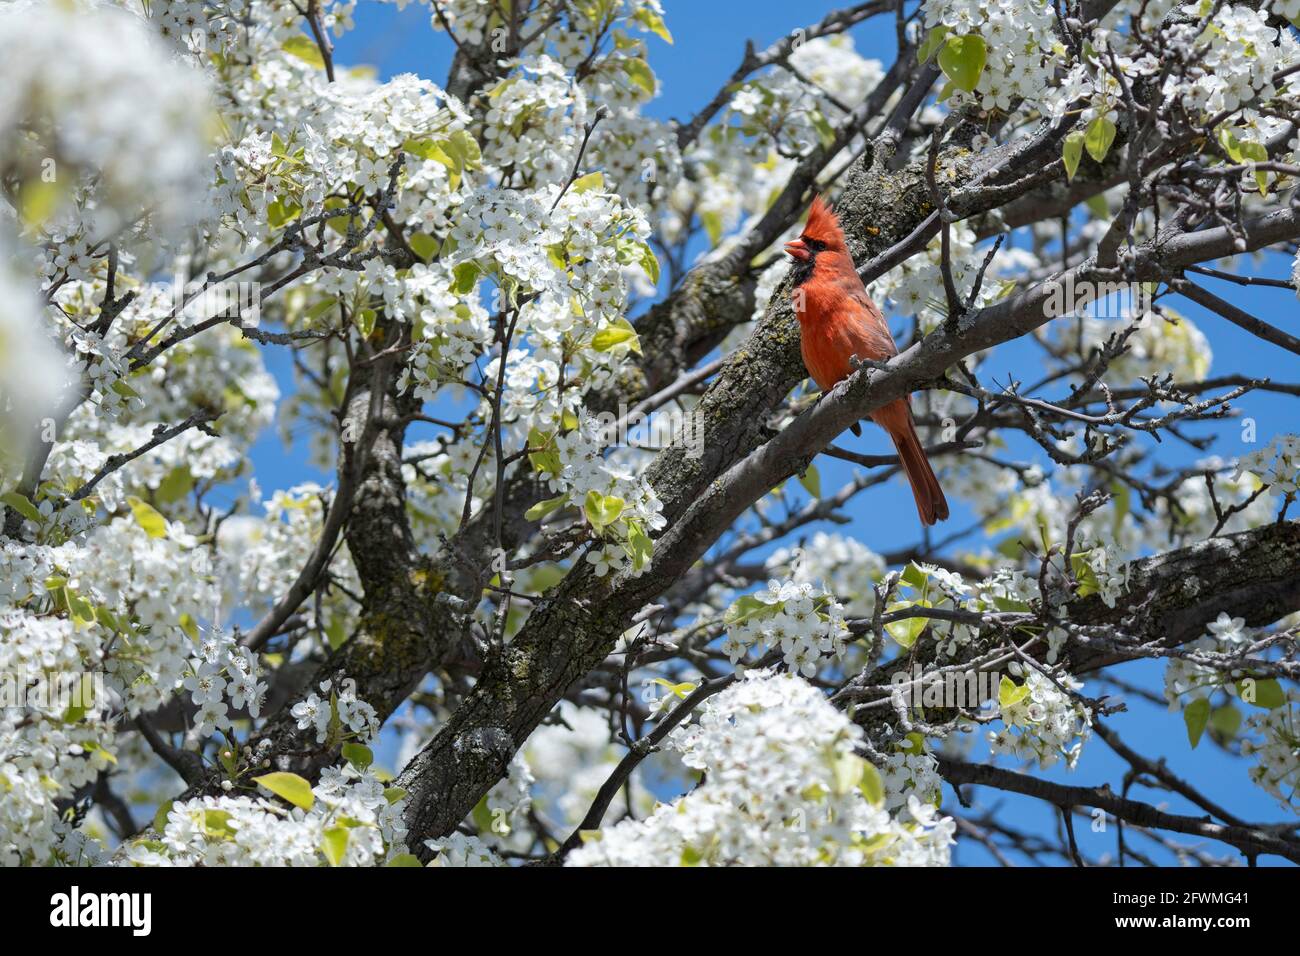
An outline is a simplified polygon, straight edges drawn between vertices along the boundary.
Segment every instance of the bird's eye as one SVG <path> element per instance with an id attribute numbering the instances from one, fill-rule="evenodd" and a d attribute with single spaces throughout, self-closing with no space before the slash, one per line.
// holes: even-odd
<path id="1" fill-rule="evenodd" d="M 825 242 L 813 239 L 805 240 L 806 244 L 815 251 L 823 251 L 826 247 Z"/>

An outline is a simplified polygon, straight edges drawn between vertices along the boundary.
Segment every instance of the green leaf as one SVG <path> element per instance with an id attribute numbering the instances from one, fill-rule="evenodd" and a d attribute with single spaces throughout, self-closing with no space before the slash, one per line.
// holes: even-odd
<path id="1" fill-rule="evenodd" d="M 374 759 L 373 751 L 367 746 L 354 742 L 347 742 L 342 745 L 341 751 L 343 758 L 359 770 L 363 771 L 370 767 Z"/>
<path id="2" fill-rule="evenodd" d="M 314 803 L 314 796 L 309 782 L 297 774 L 286 772 L 275 772 L 253 778 L 256 783 L 290 803 L 305 810 L 310 810 Z"/>
<path id="3" fill-rule="evenodd" d="M 832 764 L 832 789 L 835 794 L 842 795 L 849 793 L 853 788 L 859 785 L 863 778 L 866 761 L 851 752 L 837 754 Z"/>
<path id="4" fill-rule="evenodd" d="M 1078 130 L 1067 135 L 1062 146 L 1062 156 L 1068 179 L 1072 180 L 1077 171 L 1081 159 L 1084 140 L 1084 134 Z"/>
<path id="5" fill-rule="evenodd" d="M 918 732 L 914 731 L 908 733 L 903 741 L 894 743 L 896 751 L 911 755 L 919 755 L 925 753 L 924 740 L 923 736 Z"/>
<path id="6" fill-rule="evenodd" d="M 553 433 L 543 432 L 538 427 L 534 426 L 529 429 L 527 447 L 533 450 L 528 453 L 529 460 L 535 471 L 551 474 L 559 474 L 562 470 L 562 464 Z"/>
<path id="7" fill-rule="evenodd" d="M 1235 163 L 1240 163 L 1243 159 L 1240 142 L 1232 130 L 1226 127 L 1221 127 L 1219 131 L 1218 138 L 1220 144 L 1230 159 Z"/>
<path id="8" fill-rule="evenodd" d="M 597 171 L 580 177 L 574 181 L 571 188 L 573 192 L 579 194 L 594 190 L 599 191 L 603 190 L 605 186 L 603 172 Z"/>
<path id="9" fill-rule="evenodd" d="M 268 223 L 272 229 L 279 229 L 298 218 L 302 211 L 302 206 L 292 200 L 284 201 L 277 199 L 268 204 L 267 211 L 267 217 Z"/>
<path id="10" fill-rule="evenodd" d="M 97 620 L 97 615 L 94 606 L 87 600 L 79 595 L 75 591 L 67 590 L 66 597 L 74 622 L 80 625 L 87 625 Z"/>
<path id="11" fill-rule="evenodd" d="M 206 835 L 212 838 L 224 840 L 234 837 L 236 831 L 230 822 L 231 816 L 228 811 L 217 809 L 206 809 L 202 811 L 203 817 L 203 827 Z"/>
<path id="12" fill-rule="evenodd" d="M 813 110 L 809 117 L 811 123 L 818 137 L 819 141 L 823 147 L 831 146 L 835 139 L 835 131 L 824 115 L 818 110 Z"/>
<path id="13" fill-rule="evenodd" d="M 386 867 L 421 867 L 422 865 L 419 860 L 415 855 L 408 853 L 404 853 L 396 855 L 385 864 Z"/>
<path id="14" fill-rule="evenodd" d="M 466 130 L 462 129 L 454 132 L 446 139 L 441 141 L 442 149 L 457 162 L 460 170 L 480 168 L 482 156 L 480 147 L 472 135 Z"/>
<path id="15" fill-rule="evenodd" d="M 1245 702 L 1264 709 L 1274 709 L 1283 705 L 1286 701 L 1286 697 L 1278 681 L 1272 678 L 1258 680 L 1251 678 L 1247 678 L 1240 681 L 1237 686 L 1241 699 Z"/>
<path id="16" fill-rule="evenodd" d="M 146 502 L 135 496 L 129 496 L 127 500 L 136 521 L 150 538 L 161 538 L 166 537 L 167 533 L 166 521 L 161 514 Z"/>
<path id="17" fill-rule="evenodd" d="M 1210 725 L 1221 738 L 1229 740 L 1236 736 L 1243 719 L 1241 712 L 1233 704 L 1229 703 L 1212 711 L 1210 715 Z"/>
<path id="18" fill-rule="evenodd" d="M 811 464 L 797 477 L 803 488 L 814 498 L 821 498 L 821 486 L 819 473 L 815 465 Z"/>
<path id="19" fill-rule="evenodd" d="M 588 492 L 584 505 L 584 512 L 588 520 L 596 530 L 601 530 L 617 521 L 624 509 L 626 503 L 622 498 L 615 496 L 606 496 L 593 490 Z"/>
<path id="20" fill-rule="evenodd" d="M 404 788 L 393 786 L 385 789 L 384 794 L 387 801 L 390 805 L 402 800 L 407 796 L 407 792 Z"/>
<path id="21" fill-rule="evenodd" d="M 658 285 L 661 273 L 660 263 L 652 248 L 646 243 L 640 243 L 641 255 L 639 262 L 653 284 Z M 639 342 L 635 350 L 640 354 Z"/>
<path id="22" fill-rule="evenodd" d="M 168 815 L 174 804 L 174 800 L 169 800 L 159 806 L 154 816 L 152 825 L 154 830 L 161 835 L 164 831 L 166 826 Z"/>
<path id="23" fill-rule="evenodd" d="M 1023 600 L 1010 598 L 999 596 L 993 596 L 992 601 L 997 610 L 1003 612 L 1028 612 L 1030 608 L 1029 604 Z"/>
<path id="24" fill-rule="evenodd" d="M 674 683 L 664 678 L 655 678 L 650 682 L 663 687 L 680 699 L 685 699 L 690 693 L 694 691 L 697 685 L 690 682 Z"/>
<path id="25" fill-rule="evenodd" d="M 493 832 L 494 814 L 488 802 L 488 796 L 484 795 L 475 806 L 471 812 L 471 818 L 480 833 L 485 834 Z"/>
<path id="26" fill-rule="evenodd" d="M 1208 722 L 1210 715 L 1210 703 L 1207 697 L 1199 697 L 1187 705 L 1183 711 L 1183 717 L 1186 727 L 1188 739 L 1192 749 L 1196 748 Z"/>
<path id="27" fill-rule="evenodd" d="M 1078 585 L 1077 593 L 1079 597 L 1085 597 L 1100 592 L 1100 585 L 1095 572 L 1088 560 L 1090 552 L 1079 552 L 1071 555 L 1071 568 Z"/>
<path id="28" fill-rule="evenodd" d="M 938 56 L 938 65 L 954 86 L 967 92 L 974 91 L 987 60 L 987 45 L 983 38 L 975 33 L 962 36 L 949 36 Z"/>
<path id="29" fill-rule="evenodd" d="M 1267 149 L 1263 143 L 1248 141 L 1239 141 L 1238 146 L 1241 162 L 1266 162 L 1269 158 Z M 1256 169 L 1253 173 L 1261 195 L 1268 196 L 1268 172 Z"/>
<path id="30" fill-rule="evenodd" d="M 435 237 L 423 232 L 414 232 L 407 237 L 407 241 L 412 251 L 424 261 L 429 262 L 438 254 L 439 242 Z"/>
<path id="31" fill-rule="evenodd" d="M 883 806 L 885 799 L 885 786 L 881 775 L 875 766 L 869 762 L 863 761 L 862 775 L 858 785 L 865 799 L 877 808 Z"/>
<path id="32" fill-rule="evenodd" d="M 19 191 L 18 200 L 19 217 L 26 226 L 41 227 L 47 222 L 57 209 L 64 193 L 64 186 L 58 181 L 48 182 L 43 178 L 36 178 L 22 184 Z"/>
<path id="33" fill-rule="evenodd" d="M 349 828 L 335 825 L 325 829 L 322 834 L 321 851 L 332 866 L 339 866 L 345 855 L 349 837 Z"/>
<path id="34" fill-rule="evenodd" d="M 1016 684 L 1010 677 L 1003 675 L 1000 681 L 998 699 L 1000 708 L 1006 709 L 1014 706 L 1029 697 L 1030 689 L 1027 684 L 1023 685 Z"/>
<path id="35" fill-rule="evenodd" d="M 625 343 L 631 351 L 641 355 L 641 349 L 638 336 L 635 330 L 628 320 L 620 316 L 593 336 L 592 347 L 599 352 L 607 352 Z"/>
<path id="36" fill-rule="evenodd" d="M 782 605 L 774 605 L 765 603 L 752 594 L 747 594 L 740 597 L 730 606 L 724 616 L 724 623 L 728 626 L 733 626 L 753 618 L 769 617 L 775 615 Z"/>
<path id="37" fill-rule="evenodd" d="M 536 503 L 525 512 L 525 519 L 531 521 L 538 520 L 563 507 L 568 501 L 568 495 L 561 495 L 554 498 Z"/>
<path id="38" fill-rule="evenodd" d="M 940 25 L 931 29 L 922 43 L 917 54 L 917 63 L 925 63 L 936 53 L 947 37 L 949 29 L 946 25 Z"/>
<path id="39" fill-rule="evenodd" d="M 196 621 L 189 613 L 183 612 L 180 616 L 178 623 L 184 633 L 192 640 L 197 642 L 200 637 L 200 631 Z"/>
<path id="40" fill-rule="evenodd" d="M 639 571 L 647 564 L 653 553 L 653 542 L 637 523 L 630 523 L 628 549 L 632 558 L 634 570 Z"/>
<path id="41" fill-rule="evenodd" d="M 647 94 L 653 96 L 656 90 L 655 77 L 648 64 L 642 59 L 638 57 L 629 57 L 622 61 L 622 68 L 634 85 L 642 90 Z"/>
<path id="42" fill-rule="evenodd" d="M 346 642 L 348 636 L 342 615 L 333 613 L 325 629 L 325 636 L 331 650 L 336 650 Z"/>
<path id="43" fill-rule="evenodd" d="M 917 590 L 923 590 L 927 587 L 928 579 L 928 573 L 914 562 L 909 562 L 903 571 L 900 578 L 901 583 Z"/>
<path id="44" fill-rule="evenodd" d="M 87 712 L 87 704 L 92 702 L 91 692 L 94 688 L 89 675 L 83 675 L 80 690 L 77 696 L 78 703 L 70 704 L 62 716 L 62 722 L 70 724 L 74 724 L 83 720 Z"/>
<path id="45" fill-rule="evenodd" d="M 454 294 L 463 296 L 469 294 L 474 288 L 481 271 L 480 267 L 477 262 L 469 261 L 458 264 L 453 270 L 454 280 L 450 289 Z"/>
<path id="46" fill-rule="evenodd" d="M 139 393 L 132 388 L 122 379 L 117 379 L 111 383 L 112 390 L 126 398 L 140 398 Z"/>
<path id="47" fill-rule="evenodd" d="M 159 485 L 156 494 L 156 498 L 160 503 L 167 504 L 180 500 L 189 494 L 194 485 L 194 479 L 187 464 L 172 469 Z"/>
<path id="48" fill-rule="evenodd" d="M 1115 124 L 1105 116 L 1098 116 L 1090 122 L 1085 132 L 1084 144 L 1088 153 L 1096 162 L 1101 163 L 1109 151 L 1116 134 Z"/>
<path id="49" fill-rule="evenodd" d="M 640 8 L 632 17 L 633 21 L 639 24 L 671 45 L 673 44 L 673 39 L 661 16 L 648 8 Z"/>
<path id="50" fill-rule="evenodd" d="M 376 310 L 369 308 L 358 309 L 354 316 L 354 322 L 363 338 L 368 338 L 373 332 L 376 324 L 377 316 Z"/>
<path id="51" fill-rule="evenodd" d="M 481 165 L 481 150 L 473 136 L 464 130 L 457 130 L 446 138 L 435 140 L 431 138 L 410 138 L 403 143 L 403 149 L 423 159 L 439 162 L 448 169 L 450 186 L 454 190 L 459 186 L 463 173 L 468 169 L 478 169 Z"/>
<path id="52" fill-rule="evenodd" d="M 409 138 L 402 143 L 403 150 L 423 159 L 437 161 L 451 168 L 455 167 L 455 162 L 437 142 L 430 138 Z"/>
<path id="53" fill-rule="evenodd" d="M 892 639 L 905 649 L 910 649 L 929 623 L 929 619 L 917 616 L 893 621 L 884 625 L 886 631 Z M 905 601 L 892 603 L 886 610 L 893 611 L 904 610 L 916 606 L 929 607 L 928 602 L 912 602 Z"/>
<path id="54" fill-rule="evenodd" d="M 281 46 L 282 50 L 318 69 L 324 69 L 325 61 L 317 44 L 310 38 L 303 34 L 296 34 L 283 42 Z"/>
<path id="55" fill-rule="evenodd" d="M 720 241 L 723 231 L 723 225 L 720 213 L 710 210 L 699 214 L 700 220 L 710 240 L 711 246 L 717 246 Z"/>
<path id="56" fill-rule="evenodd" d="M 42 520 L 40 512 L 30 500 L 20 493 L 11 491 L 0 495 L 0 501 L 27 519 L 39 524 Z"/>

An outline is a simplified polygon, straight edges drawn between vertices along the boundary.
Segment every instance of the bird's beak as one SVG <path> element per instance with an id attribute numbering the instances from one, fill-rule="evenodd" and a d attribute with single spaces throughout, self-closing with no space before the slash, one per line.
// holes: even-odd
<path id="1" fill-rule="evenodd" d="M 800 238 L 784 244 L 784 250 L 794 259 L 798 261 L 805 262 L 812 258 L 811 250 Z"/>

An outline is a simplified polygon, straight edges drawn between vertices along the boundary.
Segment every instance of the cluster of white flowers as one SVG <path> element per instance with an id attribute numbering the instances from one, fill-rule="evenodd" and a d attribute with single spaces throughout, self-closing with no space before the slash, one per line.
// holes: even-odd
<path id="1" fill-rule="evenodd" d="M 196 206 L 204 195 L 210 94 L 199 72 L 176 60 L 138 16 L 92 3 L 19 2 L 0 9 L 0 60 L 6 64 L 6 91 L 0 99 L 0 169 L 22 185 L 26 219 L 32 227 L 42 229 L 53 245 L 83 239 L 99 242 L 148 214 L 157 230 L 190 223 L 201 210 Z"/>
<path id="2" fill-rule="evenodd" d="M 131 499 L 132 516 L 118 517 L 51 546 L 4 540 L 0 552 L 0 672 L 23 688 L 57 675 L 87 675 L 92 700 L 72 704 L 26 699 L 23 706 L 0 711 L 0 773 L 7 796 L 0 811 L 0 854 L 29 862 L 45 860 L 58 849 L 61 836 L 52 827 L 59 814 L 54 806 L 119 759 L 121 719 L 154 710 L 184 687 L 187 676 L 203 675 L 190 690 L 211 716 L 224 715 L 228 700 L 237 707 L 255 707 L 263 689 L 255 660 L 225 639 L 203 639 L 198 624 L 216 604 L 218 594 L 210 576 L 197 571 L 192 560 L 203 553 L 177 523 L 167 524 L 139 499 Z M 57 539 L 56 528 L 39 528 Z"/>
<path id="3" fill-rule="evenodd" d="M 884 808 L 884 789 L 879 773 L 853 752 L 862 730 L 829 704 L 815 688 L 795 676 L 752 671 L 734 685 L 704 703 L 696 721 L 675 729 L 668 742 L 688 766 L 706 774 L 706 782 L 684 797 L 660 807 L 645 821 L 628 820 L 602 830 L 568 857 L 568 865 L 841 865 L 947 865 L 955 824 L 913 795 L 907 802 L 907 814 L 892 818 Z"/>
<path id="4" fill-rule="evenodd" d="M 708 126 L 682 159 L 692 175 L 672 180 L 668 209 L 662 210 L 658 222 L 661 233 L 670 241 L 681 239 L 692 224 L 686 216 L 695 217 L 714 246 L 721 244 L 725 234 L 765 213 L 797 165 L 797 156 L 830 141 L 845 115 L 841 105 L 861 103 L 885 74 L 881 62 L 858 55 L 849 36 L 843 35 L 797 42 L 790 56 L 790 67 L 812 83 L 801 81 L 790 70 L 774 67 L 752 78 L 734 93 L 722 122 Z M 839 172 L 848 159 L 837 155 L 828 171 Z M 783 268 L 764 282 L 773 283 L 785 272 Z M 758 309 L 765 307 L 767 296 L 758 296 Z"/>
<path id="5" fill-rule="evenodd" d="M 1296 744 L 1300 736 L 1300 695 L 1294 690 L 1288 690 L 1284 703 L 1251 715 L 1246 723 L 1260 738 L 1242 740 L 1242 753 L 1256 758 L 1256 763 L 1248 772 L 1250 779 L 1293 812 L 1300 813 L 1300 802 L 1296 799 L 1300 788 L 1300 747 Z"/>
<path id="6" fill-rule="evenodd" d="M 943 778 L 938 773 L 938 762 L 929 751 L 925 741 L 918 734 L 907 742 L 907 748 L 884 755 L 878 768 L 885 786 L 885 810 L 893 812 L 911 814 L 914 800 L 924 806 L 941 806 Z"/>
<path id="7" fill-rule="evenodd" d="M 1245 4 L 1223 5 L 1207 28 L 1194 22 L 1170 28 L 1183 41 L 1194 40 L 1197 51 L 1197 64 L 1190 78 L 1171 78 L 1166 81 L 1164 94 L 1171 99 L 1179 99 L 1193 113 L 1217 114 L 1274 95 L 1273 73 L 1294 61 L 1297 50 L 1296 42 L 1285 33 L 1267 25 L 1267 14 Z"/>
<path id="8" fill-rule="evenodd" d="M 773 553 L 764 564 L 772 577 L 781 571 L 787 571 L 791 580 L 799 584 L 811 584 L 823 582 L 842 604 L 846 617 L 870 617 L 875 604 L 875 586 L 885 572 L 884 560 L 859 540 L 842 534 L 817 531 L 806 544 L 793 549 L 783 548 Z"/>
<path id="9" fill-rule="evenodd" d="M 372 197 L 386 192 L 395 163 L 401 157 L 405 168 L 400 182 L 405 186 L 394 215 L 412 230 L 444 227 L 464 173 L 478 166 L 479 147 L 464 129 L 467 119 L 461 106 L 428 81 L 404 73 L 379 86 L 358 78 L 324 87 L 308 112 L 279 117 L 265 126 L 250 130 L 238 141 L 224 146 L 219 157 L 222 187 L 216 199 L 220 210 L 239 233 L 266 239 L 298 219 L 349 205 L 340 196 Z M 359 279 L 343 269 L 332 292 L 350 292 Z M 382 284 L 376 291 L 400 297 L 400 282 L 391 291 Z M 346 233 L 346 225 L 338 223 L 340 236 Z"/>
<path id="10" fill-rule="evenodd" d="M 522 750 L 534 782 L 531 798 L 536 811 L 547 819 L 555 820 L 569 832 L 582 821 L 597 794 L 622 756 L 621 748 L 611 742 L 607 715 L 592 709 L 582 708 L 563 702 L 558 709 L 559 721 L 539 727 L 529 738 Z M 648 814 L 654 806 L 653 797 L 635 775 L 628 781 L 634 808 L 640 816 Z M 674 695 L 666 694 L 667 699 L 676 700 Z"/>
<path id="11" fill-rule="evenodd" d="M 842 657 L 850 633 L 844 617 L 844 609 L 834 595 L 824 587 L 805 582 L 771 580 L 765 588 L 739 598 L 726 613 L 727 635 L 722 647 L 734 665 L 752 652 L 759 658 L 767 651 L 779 651 L 792 671 L 813 677 L 828 657 Z"/>
<path id="12" fill-rule="evenodd" d="M 230 477 L 243 467 L 240 449 L 270 423 L 280 391 L 264 367 L 262 353 L 230 325 L 212 327 L 204 336 L 184 339 L 157 357 L 143 374 L 129 374 L 131 349 L 174 305 L 172 283 L 144 283 L 131 288 L 134 297 L 105 336 L 81 328 L 95 322 L 103 295 L 102 281 L 65 282 L 54 295 L 55 307 L 47 312 L 69 346 L 68 371 L 85 383 L 86 401 L 76 407 L 60 430 L 47 470 L 50 484 L 65 492 L 73 491 L 103 465 L 108 456 L 127 453 L 146 443 L 158 425 L 174 425 L 201 408 L 220 412 L 220 435 L 196 429 L 183 432 L 146 457 L 133 462 L 97 486 L 93 498 L 111 511 L 121 505 L 127 488 L 147 488 L 169 503 L 186 495 L 196 482 Z"/>
<path id="13" fill-rule="evenodd" d="M 1173 657 L 1166 662 L 1164 678 L 1164 695 L 1171 711 L 1185 709 L 1190 702 L 1202 698 L 1208 698 L 1215 691 L 1221 688 L 1233 691 L 1229 675 L 1217 669 L 1199 664 L 1182 657 Z M 1238 649 L 1247 639 L 1243 618 L 1233 618 L 1222 611 L 1215 621 L 1208 625 L 1206 635 L 1184 645 L 1184 650 L 1229 653 Z"/>
<path id="14" fill-rule="evenodd" d="M 117 759 L 112 724 L 107 709 L 110 702 L 96 697 L 85 713 L 72 714 L 56 694 L 45 700 L 39 695 L 29 695 L 21 705 L 0 707 L 0 789 L 6 796 L 0 803 L 0 864 L 46 862 L 58 851 L 66 830 L 56 828 L 60 815 L 54 800 L 68 797 L 79 787 L 91 782 Z M 93 630 L 66 620 L 42 618 L 9 608 L 0 611 L 0 672 L 5 678 L 7 695 L 16 689 L 24 693 L 48 675 L 93 674 L 100 651 Z M 6 577 L 15 573 L 8 547 L 4 553 Z M 48 685 L 53 689 L 81 695 L 81 687 Z"/>
<path id="15" fill-rule="evenodd" d="M 290 713 L 297 722 L 298 729 L 314 731 L 316 742 L 322 744 L 328 741 L 335 744 L 349 738 L 364 742 L 373 739 L 380 729 L 376 711 L 372 706 L 358 697 L 355 682 L 345 678 L 336 689 L 328 679 L 319 684 L 320 696 L 314 691 L 292 706 Z"/>
<path id="16" fill-rule="evenodd" d="M 924 255 L 914 255 L 873 283 L 869 291 L 877 301 L 889 302 L 900 314 L 918 317 L 923 332 L 930 332 L 946 319 L 947 305 L 943 290 L 941 239 L 937 237 L 927 245 Z M 950 230 L 950 264 L 953 281 L 959 297 L 963 302 L 969 297 L 987 254 L 986 250 L 977 248 L 975 232 L 966 225 L 956 224 Z M 996 300 L 1002 294 L 1000 274 L 1024 260 L 1013 249 L 1000 256 L 997 266 L 987 272 L 974 303 L 975 308 L 981 308 Z"/>
<path id="17" fill-rule="evenodd" d="M 425 845 L 437 854 L 430 865 L 440 867 L 505 867 L 509 865 L 490 847 L 482 840 L 475 836 L 454 832 L 446 837 L 435 840 L 426 840 Z"/>
<path id="18" fill-rule="evenodd" d="M 432 399 L 442 385 L 462 382 L 478 357 L 488 350 L 492 335 L 487 311 L 476 297 L 459 297 L 450 291 L 455 279 L 450 269 L 441 261 L 425 266 L 416 264 L 404 283 L 406 290 L 418 297 L 413 312 L 413 339 L 417 343 L 408 362 L 403 368 L 399 382 L 401 388 L 413 387 L 416 395 L 424 400 Z"/>
<path id="19" fill-rule="evenodd" d="M 1106 380 L 1115 383 L 1139 383 L 1142 378 L 1172 374 L 1177 382 L 1195 382 L 1207 375 L 1213 360 L 1213 351 L 1205 335 L 1192 320 L 1163 306 L 1161 316 L 1149 311 L 1136 316 L 1130 313 L 1136 297 L 1127 291 L 1100 307 L 1100 311 L 1122 311 L 1127 314 L 1115 318 L 1103 317 L 1097 309 L 1080 315 L 1079 328 L 1067 334 L 1082 336 L 1086 348 L 1100 348 L 1111 336 L 1136 323 L 1136 330 L 1124 340 L 1128 350 L 1111 361 Z M 1067 333 L 1061 328 L 1057 332 L 1058 340 Z"/>
<path id="20" fill-rule="evenodd" d="M 1300 489 L 1300 437 L 1295 434 L 1283 434 L 1275 437 L 1265 446 L 1242 457 L 1238 463 L 1237 476 L 1246 471 L 1255 476 L 1276 494 L 1295 496 Z"/>
<path id="21" fill-rule="evenodd" d="M 1205 665 L 1181 656 L 1167 660 L 1164 677 L 1164 695 L 1171 711 L 1182 711 L 1194 746 L 1207 725 L 1222 739 L 1240 738 L 1241 754 L 1256 757 L 1256 763 L 1247 771 L 1250 779 L 1288 808 L 1300 812 L 1296 797 L 1300 776 L 1300 749 L 1297 744 L 1300 695 L 1277 680 L 1254 677 L 1248 666 L 1227 669 Z M 1255 636 L 1243 619 L 1221 612 L 1207 627 L 1205 635 L 1182 646 L 1185 652 L 1212 654 L 1239 654 Z M 1243 723 L 1234 699 L 1255 710 Z M 1216 693 L 1222 691 L 1226 698 L 1216 707 L 1213 702 Z M 1244 733 L 1248 728 L 1255 736 Z"/>
<path id="22" fill-rule="evenodd" d="M 991 754 L 1009 754 L 1020 761 L 1036 761 L 1040 769 L 1048 769 L 1063 760 L 1067 767 L 1073 768 L 1090 733 L 1091 712 L 1066 691 L 1078 691 L 1082 683 L 1067 673 L 1061 672 L 1052 679 L 1037 669 L 1012 662 L 1007 666 L 1010 673 L 1022 678 L 1023 683 L 1017 684 L 1012 678 L 1004 676 L 998 699 L 999 712 L 1004 725 L 1001 730 L 989 732 L 988 738 Z"/>
<path id="23" fill-rule="evenodd" d="M 834 134 L 832 120 L 843 116 L 838 102 L 858 103 L 882 77 L 883 71 L 878 61 L 863 59 L 854 52 L 851 39 L 842 35 L 832 39 L 819 39 L 797 45 L 790 58 L 790 66 L 811 81 L 812 86 L 786 70 L 774 70 L 744 84 L 734 93 L 729 105 L 730 119 L 744 137 L 743 146 L 750 160 L 760 162 L 767 160 L 771 150 L 788 159 L 807 153 L 819 143 L 829 143 Z"/>
<path id="24" fill-rule="evenodd" d="M 382 865 L 401 856 L 413 862 L 405 848 L 404 794 L 396 788 L 388 788 L 372 773 L 349 766 L 325 769 L 308 799 L 295 799 L 296 806 L 287 807 L 264 797 L 242 796 L 207 797 L 173 804 L 167 811 L 156 838 L 138 839 L 127 844 L 118 862 L 138 866 L 367 866 Z"/>
<path id="25" fill-rule="evenodd" d="M 555 460 L 540 463 L 540 468 L 549 480 L 550 490 L 563 493 L 538 507 L 551 510 L 568 505 L 581 510 L 600 540 L 588 553 L 586 560 L 594 566 L 598 576 L 620 571 L 630 562 L 631 572 L 638 575 L 644 571 L 651 547 L 649 535 L 663 527 L 662 503 L 646 478 L 602 455 L 602 449 L 608 440 L 599 421 L 583 411 L 577 427 L 554 438 Z"/>
<path id="26" fill-rule="evenodd" d="M 7 463 L 23 460 L 24 447 L 37 436 L 41 421 L 51 416 L 72 377 L 54 341 L 46 335 L 38 334 L 40 310 L 35 293 L 35 285 L 16 268 L 17 246 L 4 229 L 0 228 L 0 473 L 8 473 Z"/>
<path id="27" fill-rule="evenodd" d="M 1036 101 L 1055 85 L 1054 72 L 1065 49 L 1056 32 L 1056 20 L 1050 4 L 1015 0 L 928 0 L 922 5 L 927 29 L 944 31 L 939 35 L 952 38 L 975 36 L 983 40 L 986 48 L 985 64 L 975 87 L 973 98 L 984 110 L 1010 111 L 1021 99 Z M 955 103 L 969 94 L 955 88 L 950 96 Z"/>
<path id="28" fill-rule="evenodd" d="M 258 718 L 267 687 L 266 683 L 260 680 L 261 669 L 255 654 L 247 649 L 239 646 L 231 634 L 215 628 L 199 641 L 198 654 L 190 660 L 188 672 L 183 680 L 183 686 L 196 708 L 191 732 L 196 738 L 231 729 L 230 707 L 237 711 L 244 710 L 254 719 Z"/>
<path id="29" fill-rule="evenodd" d="M 264 503 L 265 515 L 261 519 L 250 516 L 231 516 L 219 529 L 217 544 L 225 575 L 222 581 L 226 603 L 231 606 L 238 604 L 262 613 L 268 610 L 293 583 L 316 546 L 324 518 L 326 491 L 314 483 L 305 483 L 283 491 L 277 491 Z M 336 644 L 346 635 L 351 604 L 337 597 L 324 597 L 321 602 L 325 620 L 317 622 L 315 602 L 309 602 L 300 610 L 305 622 L 312 626 L 320 625 Z M 346 547 L 341 547 L 328 566 L 331 576 L 350 590 L 356 588 L 357 576 Z"/>
<path id="30" fill-rule="evenodd" d="M 562 64 L 544 55 L 520 61 L 510 75 L 492 90 L 491 107 L 484 116 L 483 158 L 486 162 L 508 172 L 520 167 L 529 170 L 537 183 L 562 183 L 572 169 L 575 152 L 579 144 L 578 136 L 586 119 L 586 96 Z"/>

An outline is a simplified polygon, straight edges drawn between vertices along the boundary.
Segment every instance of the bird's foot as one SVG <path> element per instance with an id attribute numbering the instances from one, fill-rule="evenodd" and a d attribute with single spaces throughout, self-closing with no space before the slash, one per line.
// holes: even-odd
<path id="1" fill-rule="evenodd" d="M 855 370 L 868 369 L 876 371 L 881 371 L 888 368 L 888 362 L 861 358 L 856 355 L 849 356 L 849 363 Z"/>

